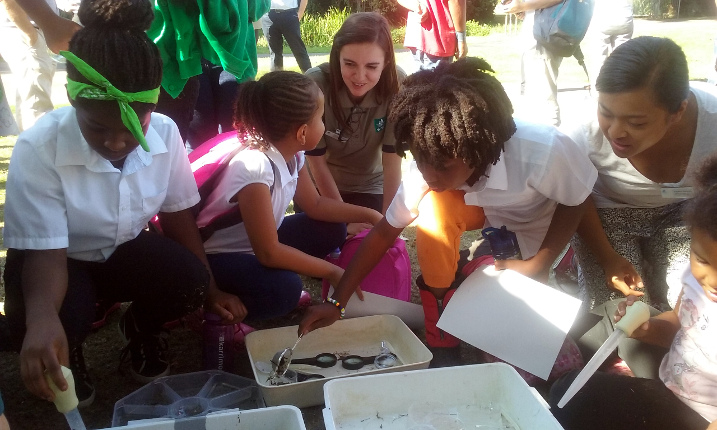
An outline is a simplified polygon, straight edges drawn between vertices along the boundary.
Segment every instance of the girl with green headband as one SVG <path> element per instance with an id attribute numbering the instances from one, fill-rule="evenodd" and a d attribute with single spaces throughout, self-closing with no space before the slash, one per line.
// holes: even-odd
<path id="1" fill-rule="evenodd" d="M 158 50 L 145 33 L 153 17 L 152 3 L 145 0 L 85 0 L 78 13 L 85 27 L 76 33 L 63 57 L 67 58 L 68 94 L 72 106 L 53 111 L 18 138 L 11 160 L 8 177 L 4 237 L 8 252 L 5 274 L 7 319 L 20 355 L 22 377 L 29 391 L 49 401 L 54 397 L 43 376 L 46 371 L 60 388 L 68 387 L 59 365 L 71 367 L 81 407 L 94 399 L 94 387 L 85 368 L 81 345 L 90 331 L 97 301 L 132 302 L 120 320 L 120 331 L 128 343 L 122 355 L 130 361 L 130 373 L 142 384 L 169 373 L 169 365 L 159 335 L 162 325 L 192 311 L 202 304 L 227 322 L 236 323 L 243 319 L 247 310 L 237 297 L 216 289 L 196 225 L 189 209 L 200 200 L 177 126 L 167 117 L 153 113 L 162 76 L 162 63 Z M 144 230 L 145 224 L 160 211 L 165 237 Z"/>

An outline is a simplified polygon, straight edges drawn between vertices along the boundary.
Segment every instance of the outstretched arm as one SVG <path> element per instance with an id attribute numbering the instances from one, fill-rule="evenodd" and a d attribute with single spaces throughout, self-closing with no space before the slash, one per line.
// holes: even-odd
<path id="1" fill-rule="evenodd" d="M 384 217 L 364 239 L 340 280 L 332 297 L 344 307 L 361 282 L 383 257 L 387 250 L 394 244 L 395 240 L 404 229 L 392 227 Z M 316 329 L 333 324 L 340 316 L 339 310 L 335 305 L 328 303 L 310 307 L 299 325 L 299 334 L 304 334 Z"/>
<path id="2" fill-rule="evenodd" d="M 55 54 L 62 50 L 67 50 L 69 42 L 75 32 L 82 27 L 75 22 L 59 17 L 44 0 L 17 0 L 17 2 L 24 10 L 27 14 L 42 30 L 48 46 Z"/>
<path id="3" fill-rule="evenodd" d="M 681 326 L 679 319 L 679 311 L 682 295 L 680 296 L 674 310 L 664 312 L 651 318 L 639 327 L 632 333 L 631 337 L 646 343 L 669 348 Z M 614 319 L 617 322 L 625 315 L 627 307 L 631 305 L 639 299 L 635 296 L 628 296 L 626 300 L 619 303 Z"/>
<path id="4" fill-rule="evenodd" d="M 457 35 L 457 42 L 456 53 L 455 55 L 457 59 L 463 58 L 467 55 L 468 49 L 467 43 L 465 39 L 466 25 L 466 0 L 448 0 L 449 10 L 454 26 L 456 32 L 462 34 L 462 36 Z"/>
<path id="5" fill-rule="evenodd" d="M 206 256 L 202 240 L 193 215 L 190 208 L 176 212 L 168 213 L 162 213 L 160 217 L 160 223 L 165 236 L 174 240 L 188 249 L 199 258 L 208 270 L 210 277 L 209 285 L 205 297 L 205 308 L 222 317 L 222 321 L 226 323 L 239 323 L 246 317 L 247 311 L 244 305 L 238 297 L 232 294 L 221 291 L 216 285 L 213 275 Z"/>
<path id="6" fill-rule="evenodd" d="M 67 291 L 68 280 L 67 273 L 67 249 L 51 249 L 49 250 L 25 250 L 22 274 L 22 287 L 25 304 L 26 320 L 26 332 L 20 354 L 21 375 L 25 385 L 30 392 L 43 399 L 54 400 L 54 395 L 44 377 L 44 372 L 47 370 L 57 387 L 64 391 L 68 387 L 59 365 L 69 366 L 69 349 L 66 335 L 59 318 L 59 311 Z"/>
<path id="7" fill-rule="evenodd" d="M 344 203 L 343 201 L 325 197 L 318 194 L 312 182 L 305 165 L 299 172 L 299 177 L 294 199 L 310 218 L 322 221 L 348 223 L 368 223 L 373 225 L 379 221 L 382 217 L 380 213 L 372 209 Z"/>
<path id="8" fill-rule="evenodd" d="M 267 186 L 260 183 L 254 183 L 244 187 L 236 194 L 235 198 L 239 205 L 246 231 L 254 253 L 261 264 L 266 267 L 290 270 L 294 272 L 313 277 L 329 279 L 332 283 L 337 284 L 344 270 L 324 260 L 307 254 L 297 249 L 279 242 L 277 230 L 272 208 L 271 195 Z"/>
<path id="9" fill-rule="evenodd" d="M 402 173 L 401 171 L 402 159 L 397 153 L 382 152 L 383 180 L 383 202 L 382 213 L 385 213 L 393 199 L 400 185 Z"/>
<path id="10" fill-rule="evenodd" d="M 644 288 L 641 277 L 631 263 L 613 249 L 607 238 L 593 200 L 590 196 L 587 201 L 587 207 L 577 230 L 578 234 L 588 247 L 605 273 L 606 283 L 609 287 L 617 290 L 626 295 L 632 295 L 643 296 L 644 292 L 636 290 Z"/>
<path id="11" fill-rule="evenodd" d="M 343 201 L 335 181 L 330 171 L 326 161 L 326 154 L 319 156 L 310 156 L 308 155 L 305 157 L 310 169 L 312 176 L 320 194 L 323 196 L 339 201 Z"/>
<path id="12" fill-rule="evenodd" d="M 547 282 L 550 268 L 552 264 L 565 247 L 574 233 L 587 206 L 587 200 L 576 206 L 569 206 L 558 204 L 555 210 L 545 237 L 538 252 L 531 258 L 527 260 L 502 260 L 496 261 L 495 265 L 497 269 L 512 269 L 541 282 Z"/>

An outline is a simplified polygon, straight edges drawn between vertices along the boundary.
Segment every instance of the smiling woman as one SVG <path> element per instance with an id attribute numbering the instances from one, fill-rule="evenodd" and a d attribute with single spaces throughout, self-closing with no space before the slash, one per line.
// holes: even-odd
<path id="1" fill-rule="evenodd" d="M 393 126 L 387 119 L 389 102 L 396 93 L 405 75 L 401 69 L 397 69 L 388 21 L 377 13 L 358 13 L 349 16 L 334 37 L 329 62 L 307 71 L 307 75 L 319 85 L 326 97 L 326 108 L 324 118 L 326 131 L 317 148 L 306 153 L 308 162 L 317 187 L 323 196 L 383 211 L 391 201 L 399 185 L 401 176 L 401 158 L 395 154 Z M 363 226 L 349 226 L 349 233 L 357 233 Z"/>
<path id="2" fill-rule="evenodd" d="M 586 214 L 574 242 L 581 268 L 581 289 L 590 307 L 624 295 L 644 295 L 648 302 L 657 308 L 674 307 L 681 287 L 680 279 L 681 269 L 689 258 L 689 236 L 683 224 L 681 214 L 684 201 L 692 196 L 693 172 L 700 161 L 715 151 L 713 137 L 717 131 L 717 94 L 714 87 L 690 85 L 686 58 L 681 48 L 669 38 L 639 37 L 619 46 L 606 61 L 595 84 L 599 93 L 597 115 L 568 132 L 577 143 L 585 148 L 599 173 L 592 195 L 593 206 Z"/>

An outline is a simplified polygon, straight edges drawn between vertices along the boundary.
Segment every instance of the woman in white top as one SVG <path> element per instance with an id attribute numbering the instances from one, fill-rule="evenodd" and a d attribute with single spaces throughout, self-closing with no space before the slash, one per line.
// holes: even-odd
<path id="1" fill-rule="evenodd" d="M 689 256 L 689 237 L 681 219 L 681 204 L 692 195 L 691 173 L 704 157 L 715 152 L 714 137 L 717 133 L 717 97 L 704 89 L 689 84 L 686 58 L 681 48 L 668 38 L 638 37 L 618 47 L 606 61 L 597 79 L 598 101 L 597 117 L 568 132 L 588 153 L 599 174 L 593 190 L 591 207 L 586 213 L 578 230 L 579 236 L 574 242 L 581 271 L 581 289 L 590 307 L 624 295 L 644 295 L 657 309 L 675 305 L 680 288 L 680 273 Z"/>
<path id="2" fill-rule="evenodd" d="M 246 148 L 233 157 L 197 219 L 198 226 L 204 227 L 217 216 L 231 209 L 239 208 L 243 221 L 239 224 L 218 230 L 205 242 L 205 250 L 220 289 L 239 297 L 246 307 L 249 320 L 264 319 L 286 314 L 297 306 L 302 289 L 302 282 L 297 274 L 328 279 L 337 286 L 344 270 L 324 260 L 324 256 L 344 242 L 346 235 L 346 222 L 377 223 L 382 215 L 374 210 L 319 196 L 305 167 L 303 150 L 314 149 L 323 134 L 324 97 L 320 89 L 309 77 L 293 72 L 277 71 L 265 75 L 258 81 L 250 81 L 240 85 L 235 110 L 235 127 Z M 285 216 L 291 200 L 303 208 L 304 212 Z"/>

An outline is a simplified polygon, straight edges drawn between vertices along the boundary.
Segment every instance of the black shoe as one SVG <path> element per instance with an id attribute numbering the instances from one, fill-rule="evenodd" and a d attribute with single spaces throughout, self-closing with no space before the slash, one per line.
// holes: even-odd
<path id="1" fill-rule="evenodd" d="M 75 391 L 79 402 L 78 407 L 83 408 L 90 406 L 94 401 L 96 393 L 94 385 L 86 368 L 82 349 L 81 345 L 70 351 L 70 369 L 72 373 L 75 385 Z"/>
<path id="2" fill-rule="evenodd" d="M 428 347 L 433 355 L 433 358 L 430 363 L 429 368 L 434 368 L 458 366 L 462 365 L 460 350 L 460 346 L 456 347 Z"/>
<path id="3" fill-rule="evenodd" d="M 127 344 L 121 353 L 120 363 L 131 361 L 130 371 L 134 379 L 139 382 L 145 384 L 150 382 L 160 377 L 167 376 L 170 370 L 170 366 L 166 357 L 167 343 L 160 333 L 150 334 L 140 332 L 137 326 L 130 307 L 120 319 L 119 324 L 119 329 L 120 333 Z"/>

